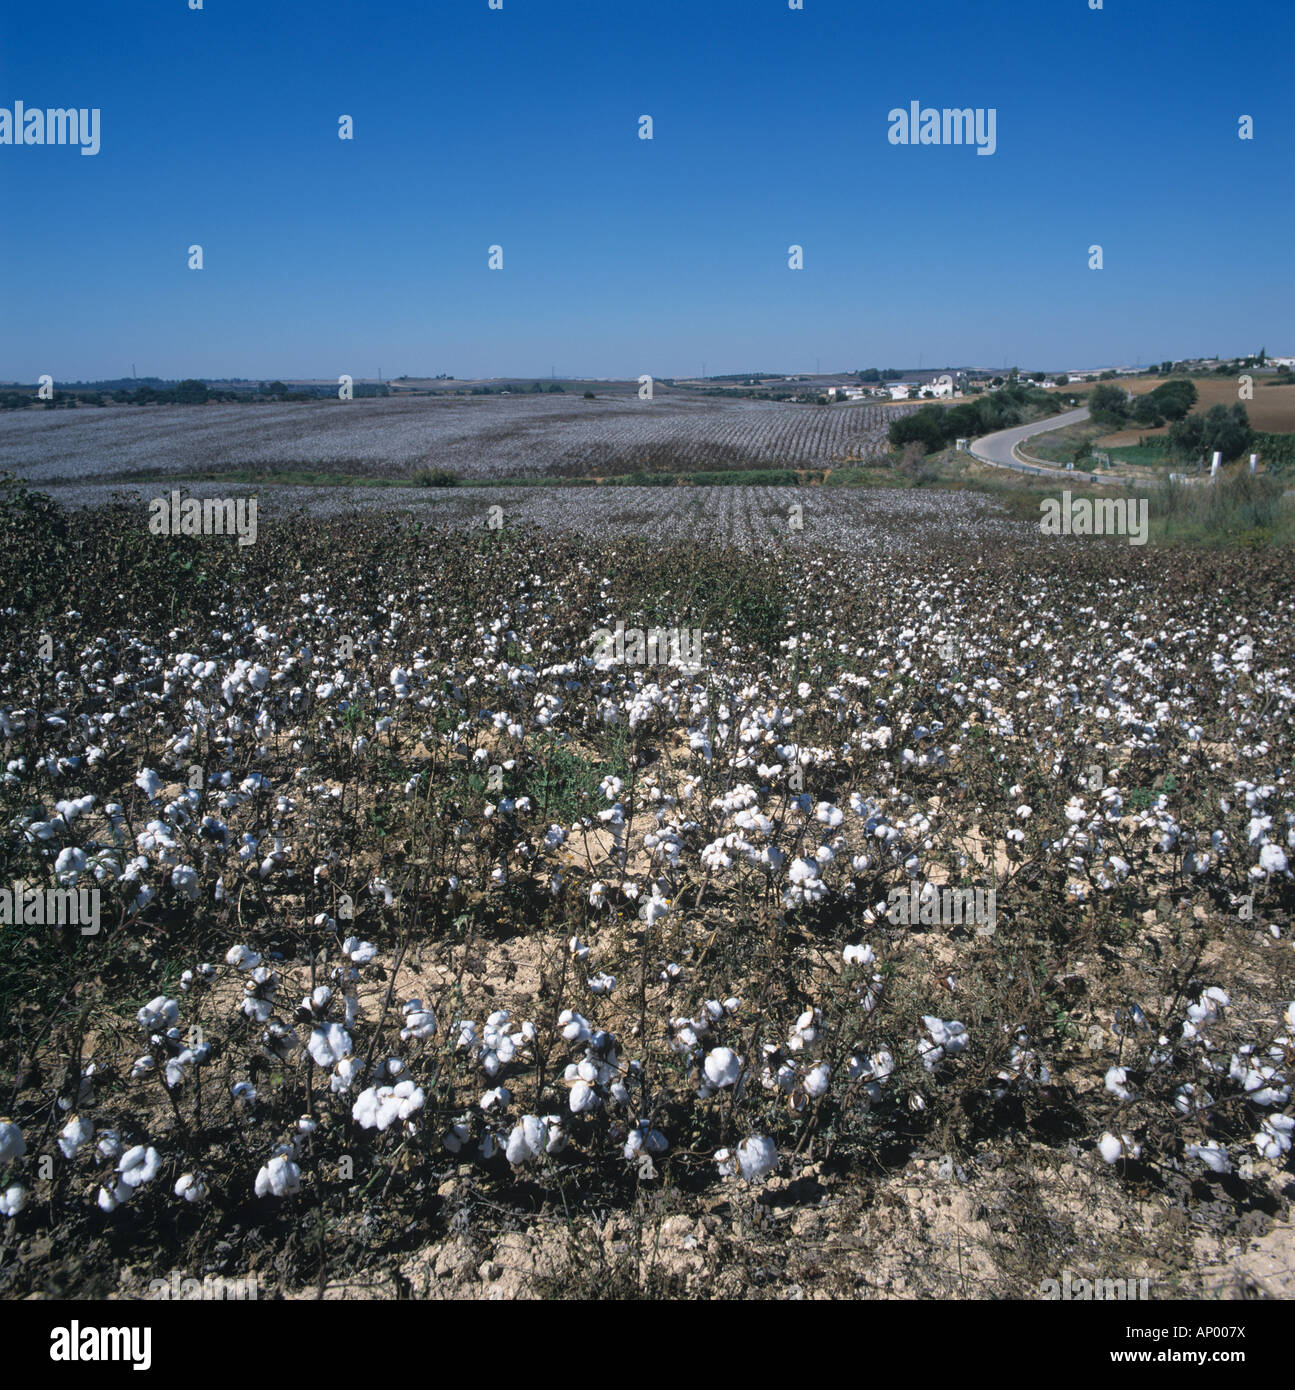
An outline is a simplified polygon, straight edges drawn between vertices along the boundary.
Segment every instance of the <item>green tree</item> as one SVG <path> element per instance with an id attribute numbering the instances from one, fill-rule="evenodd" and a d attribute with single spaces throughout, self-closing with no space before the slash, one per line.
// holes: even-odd
<path id="1" fill-rule="evenodd" d="M 1089 408 L 1092 419 L 1097 423 L 1117 428 L 1127 421 L 1129 413 L 1128 404 L 1123 389 L 1113 385 L 1099 385 L 1094 387 L 1089 398 Z"/>
<path id="2" fill-rule="evenodd" d="M 194 379 L 185 379 L 178 383 L 174 391 L 174 397 L 177 403 L 184 404 L 205 404 L 209 395 L 208 388 L 202 381 Z"/>

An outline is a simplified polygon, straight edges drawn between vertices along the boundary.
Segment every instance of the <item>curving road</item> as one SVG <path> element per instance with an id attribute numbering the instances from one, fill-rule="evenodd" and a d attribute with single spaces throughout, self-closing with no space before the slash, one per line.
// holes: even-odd
<path id="1" fill-rule="evenodd" d="M 1064 478 L 1085 479 L 1095 483 L 1124 485 L 1137 480 L 1110 473 L 1089 473 L 1065 469 L 1062 465 L 1053 466 L 1025 462 L 1017 451 L 1021 444 L 1033 436 L 1086 420 L 1090 415 L 1086 406 L 1027 424 L 999 431 L 972 441 L 968 450 L 980 461 L 1019 472 Z"/>

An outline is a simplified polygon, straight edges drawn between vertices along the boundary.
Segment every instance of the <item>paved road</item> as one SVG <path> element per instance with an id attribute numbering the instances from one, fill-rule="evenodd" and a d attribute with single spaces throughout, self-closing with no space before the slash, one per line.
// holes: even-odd
<path id="1" fill-rule="evenodd" d="M 1087 420 L 1089 412 L 1085 406 L 1077 409 L 1028 424 L 999 431 L 971 442 L 969 451 L 981 461 L 1020 472 L 1107 484 L 1126 485 L 1137 480 L 1111 473 L 1070 471 L 1060 464 L 1052 467 L 1025 462 L 1017 451 L 1019 445 L 1033 436 Z"/>

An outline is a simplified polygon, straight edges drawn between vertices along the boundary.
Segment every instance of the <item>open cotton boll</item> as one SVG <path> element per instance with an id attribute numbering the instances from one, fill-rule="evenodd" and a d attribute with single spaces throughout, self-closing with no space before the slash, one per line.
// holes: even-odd
<path id="1" fill-rule="evenodd" d="M 805 1092 L 811 1099 L 816 1099 L 826 1093 L 829 1083 L 830 1069 L 826 1063 L 819 1062 L 806 1073 L 803 1084 Z"/>
<path id="2" fill-rule="evenodd" d="M 84 851 L 74 847 L 67 847 L 60 852 L 55 861 L 55 876 L 60 885 L 67 886 L 73 885 L 84 871 L 88 862 L 88 858 Z"/>
<path id="3" fill-rule="evenodd" d="M 578 1114 L 595 1109 L 599 1104 L 599 1097 L 593 1086 L 588 1082 L 582 1079 L 578 1079 L 572 1084 L 569 1095 L 569 1106 L 571 1113 Z"/>
<path id="4" fill-rule="evenodd" d="M 287 1154 L 278 1154 L 258 1171 L 254 1186 L 255 1196 L 260 1197 L 271 1195 L 280 1198 L 296 1193 L 300 1188 L 300 1168 Z"/>
<path id="5" fill-rule="evenodd" d="M 538 1158 L 543 1154 L 553 1155 L 561 1151 L 567 1143 L 567 1136 L 561 1126 L 560 1117 L 551 1115 L 540 1118 L 529 1114 L 511 1132 L 506 1147 L 506 1156 L 509 1162 L 515 1166 Z"/>
<path id="6" fill-rule="evenodd" d="M 623 1152 L 626 1161 L 633 1161 L 645 1153 L 649 1155 L 660 1155 L 668 1150 L 669 1144 L 665 1135 L 643 1120 L 637 1124 L 629 1133 Z"/>
<path id="7" fill-rule="evenodd" d="M 118 1164 L 119 1183 L 133 1189 L 148 1183 L 156 1176 L 161 1164 L 161 1159 L 156 1149 L 150 1146 L 136 1145 L 123 1154 Z"/>
<path id="8" fill-rule="evenodd" d="M 350 936 L 344 941 L 342 950 L 356 965 L 365 965 L 372 962 L 376 957 L 378 953 L 377 947 L 373 943 L 359 940 L 356 936 Z"/>
<path id="9" fill-rule="evenodd" d="M 173 1026 L 177 1022 L 179 1015 L 178 1002 L 160 995 L 155 997 L 138 1011 L 137 1020 L 146 1033 L 151 1033 L 161 1028 Z"/>
<path id="10" fill-rule="evenodd" d="M 403 1007 L 402 1012 L 405 1022 L 400 1031 L 401 1039 L 407 1041 L 412 1038 L 423 1039 L 431 1036 L 436 1032 L 437 1024 L 433 1011 L 424 1007 L 420 999 L 410 999 Z"/>
<path id="11" fill-rule="evenodd" d="M 1120 1100 L 1128 1100 L 1132 1098 L 1132 1094 L 1127 1088 L 1127 1072 L 1123 1067 L 1113 1066 L 1105 1073 L 1105 1088 Z"/>
<path id="12" fill-rule="evenodd" d="M 25 1188 L 18 1184 L 14 1184 L 0 1193 L 0 1216 L 11 1218 L 17 1216 L 26 1203 L 27 1192 Z"/>
<path id="13" fill-rule="evenodd" d="M 174 1188 L 174 1195 L 190 1203 L 198 1203 L 204 1201 L 209 1193 L 204 1176 L 200 1174 L 184 1173 L 177 1181 Z"/>
<path id="14" fill-rule="evenodd" d="M 74 1115 L 60 1133 L 58 1140 L 59 1147 L 66 1158 L 72 1159 L 80 1147 L 91 1139 L 95 1129 L 89 1120 Z"/>
<path id="15" fill-rule="evenodd" d="M 1254 1143 L 1262 1158 L 1274 1160 L 1279 1159 L 1292 1148 L 1292 1132 L 1295 1128 L 1295 1118 L 1279 1114 L 1266 1117 L 1262 1122 L 1260 1132 L 1254 1136 Z"/>
<path id="16" fill-rule="evenodd" d="M 777 1166 L 777 1150 L 772 1140 L 760 1135 L 753 1135 L 739 1143 L 736 1153 L 737 1168 L 742 1178 L 749 1182 L 763 1181 Z M 716 1155 L 721 1175 L 732 1175 L 734 1171 L 728 1150 L 721 1150 Z"/>
<path id="17" fill-rule="evenodd" d="M 353 1117 L 364 1129 L 375 1128 L 381 1131 L 397 1120 L 405 1120 L 422 1108 L 425 1102 L 425 1093 L 409 1079 L 393 1086 L 370 1087 L 357 1098 L 353 1108 Z"/>
<path id="18" fill-rule="evenodd" d="M 1126 1133 L 1118 1137 L 1108 1131 L 1101 1135 L 1098 1142 L 1099 1153 L 1107 1164 L 1115 1164 L 1122 1156 L 1133 1159 L 1140 1158 L 1142 1150 L 1141 1146 L 1133 1141 Z"/>
<path id="19" fill-rule="evenodd" d="M 1185 1152 L 1188 1156 L 1197 1158 L 1214 1172 L 1220 1174 L 1228 1174 L 1233 1170 L 1225 1147 L 1212 1143 L 1208 1143 L 1187 1145 Z"/>
<path id="20" fill-rule="evenodd" d="M 330 1091 L 336 1094 L 347 1092 L 363 1070 L 363 1064 L 359 1059 L 349 1056 L 336 1063 L 333 1075 L 330 1079 Z"/>
<path id="21" fill-rule="evenodd" d="M 728 1047 L 719 1047 L 714 1049 L 706 1056 L 703 1067 L 706 1080 L 710 1086 L 718 1089 L 736 1084 L 739 1078 L 741 1067 L 741 1059 Z"/>
<path id="22" fill-rule="evenodd" d="M 0 1119 L 0 1166 L 21 1159 L 26 1153 L 25 1140 L 19 1127 L 9 1119 Z"/>
<path id="23" fill-rule="evenodd" d="M 151 769 L 145 768 L 135 777 L 135 785 L 151 800 L 157 799 L 164 785 L 156 772 Z"/>
<path id="24" fill-rule="evenodd" d="M 353 1045 L 351 1037 L 339 1023 L 330 1023 L 313 1029 L 307 1046 L 311 1056 L 320 1068 L 331 1068 L 351 1054 Z"/>
<path id="25" fill-rule="evenodd" d="M 262 958 L 260 954 L 250 950 L 245 944 L 235 944 L 227 953 L 225 958 L 226 963 L 244 972 L 253 970 L 261 964 Z"/>
<path id="26" fill-rule="evenodd" d="M 192 866 L 182 864 L 176 866 L 172 871 L 170 880 L 172 888 L 178 893 L 192 901 L 196 902 L 200 896 L 199 879 L 198 873 Z"/>

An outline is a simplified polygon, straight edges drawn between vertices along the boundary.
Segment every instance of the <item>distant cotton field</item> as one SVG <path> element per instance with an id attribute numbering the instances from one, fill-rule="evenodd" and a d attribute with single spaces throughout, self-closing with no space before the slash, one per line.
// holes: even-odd
<path id="1" fill-rule="evenodd" d="M 681 471 L 743 467 L 820 467 L 882 453 L 889 421 L 912 406 L 829 406 L 691 398 L 670 392 L 646 402 L 624 394 L 590 401 L 573 393 L 472 398 L 375 398 L 347 401 L 189 407 L 81 407 L 74 410 L 6 412 L 0 419 L 0 468 L 36 482 L 117 477 L 140 471 L 185 472 L 268 464 L 396 477 L 423 468 L 444 468 L 467 479 L 520 475 L 596 476 L 637 471 Z"/>

